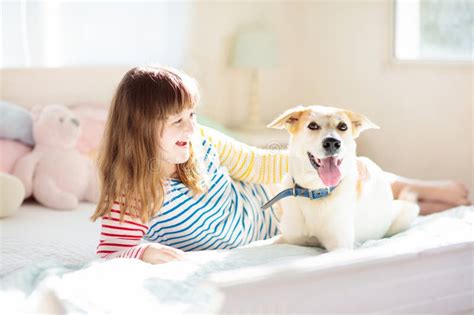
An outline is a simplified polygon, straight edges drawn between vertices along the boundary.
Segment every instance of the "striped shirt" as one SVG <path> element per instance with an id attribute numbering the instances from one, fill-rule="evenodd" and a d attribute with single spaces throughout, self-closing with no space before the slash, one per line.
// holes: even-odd
<path id="1" fill-rule="evenodd" d="M 263 211 L 259 207 L 270 198 L 267 184 L 279 183 L 288 170 L 288 153 L 284 150 L 266 150 L 249 146 L 208 127 L 200 126 L 193 143 L 193 147 L 198 155 L 209 181 L 209 189 L 204 193 L 193 197 L 191 191 L 178 180 L 172 179 L 168 181 L 165 198 L 161 209 L 147 224 L 143 224 L 136 218 L 132 218 L 126 212 L 123 224 L 119 222 L 120 204 L 115 202 L 109 215 L 103 216 L 100 242 L 97 248 L 97 255 L 103 258 L 123 257 L 140 259 L 146 247 L 155 242 L 187 251 L 236 248 L 254 241 L 269 238 L 278 233 L 277 218 L 273 207 Z"/>

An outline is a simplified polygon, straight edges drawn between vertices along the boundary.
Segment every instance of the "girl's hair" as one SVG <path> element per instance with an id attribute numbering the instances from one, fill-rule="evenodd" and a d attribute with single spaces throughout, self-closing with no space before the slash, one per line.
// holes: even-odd
<path id="1" fill-rule="evenodd" d="M 160 67 L 141 67 L 132 69 L 125 74 L 118 87 L 112 101 L 98 158 L 98 162 L 100 189 L 100 198 L 95 213 L 90 217 L 93 221 L 110 213 L 113 202 L 120 202 L 120 221 L 123 222 L 125 212 L 129 212 L 131 216 L 139 218 L 142 222 L 146 222 L 157 213 L 162 206 L 165 194 L 165 179 L 162 171 L 163 167 L 161 153 L 159 149 L 159 136 L 163 131 L 165 121 L 171 115 L 178 114 L 183 110 L 197 105 L 199 97 L 195 81 L 185 74 L 173 69 Z M 190 157 L 185 163 L 177 164 L 177 173 L 180 181 L 188 187 L 194 194 L 203 193 L 206 189 L 206 183 L 203 179 L 199 160 L 191 140 L 190 145 Z"/>

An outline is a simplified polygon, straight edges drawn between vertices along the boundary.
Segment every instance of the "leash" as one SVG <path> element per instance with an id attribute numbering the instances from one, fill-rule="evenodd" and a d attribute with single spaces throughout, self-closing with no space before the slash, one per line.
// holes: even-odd
<path id="1" fill-rule="evenodd" d="M 270 207 L 275 203 L 280 200 L 284 198 L 292 196 L 299 197 L 303 197 L 308 198 L 312 200 L 320 199 L 328 196 L 333 190 L 337 188 L 337 186 L 330 187 L 326 187 L 321 189 L 315 190 L 310 190 L 302 187 L 295 183 L 294 179 L 292 178 L 294 185 L 294 187 L 284 190 L 271 199 L 261 207 L 262 211 Z"/>

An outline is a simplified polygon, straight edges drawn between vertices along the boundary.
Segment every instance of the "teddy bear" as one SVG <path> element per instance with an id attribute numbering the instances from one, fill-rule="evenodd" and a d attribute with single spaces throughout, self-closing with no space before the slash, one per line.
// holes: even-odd
<path id="1" fill-rule="evenodd" d="M 48 105 L 41 108 L 32 108 L 33 129 L 32 129 L 35 146 L 32 151 L 16 161 L 12 174 L 21 180 L 25 189 L 25 198 L 32 196 L 40 203 L 48 207 L 56 209 L 75 209 L 80 201 L 97 202 L 99 198 L 98 175 L 92 161 L 78 151 L 76 147 L 81 131 L 80 123 L 75 114 L 65 106 L 59 105 Z"/>

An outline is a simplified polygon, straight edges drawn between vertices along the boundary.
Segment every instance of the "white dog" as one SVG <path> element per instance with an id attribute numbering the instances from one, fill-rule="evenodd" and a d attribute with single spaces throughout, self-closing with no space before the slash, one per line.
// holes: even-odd
<path id="1" fill-rule="evenodd" d="M 394 200 L 389 182 L 384 172 L 370 159 L 356 156 L 356 145 L 355 140 L 363 130 L 378 127 L 362 115 L 341 109 L 321 106 L 313 106 L 307 107 L 299 106 L 285 112 L 267 126 L 274 128 L 286 128 L 290 134 L 289 149 L 289 172 L 282 183 L 286 196 L 281 199 L 283 211 L 280 223 L 281 237 L 275 242 L 311 246 L 321 246 L 330 251 L 338 249 L 352 249 L 355 243 L 389 236 L 408 228 L 419 212 L 418 204 L 405 201 Z M 361 180 L 358 170 L 361 166 L 366 169 L 367 178 Z"/>

